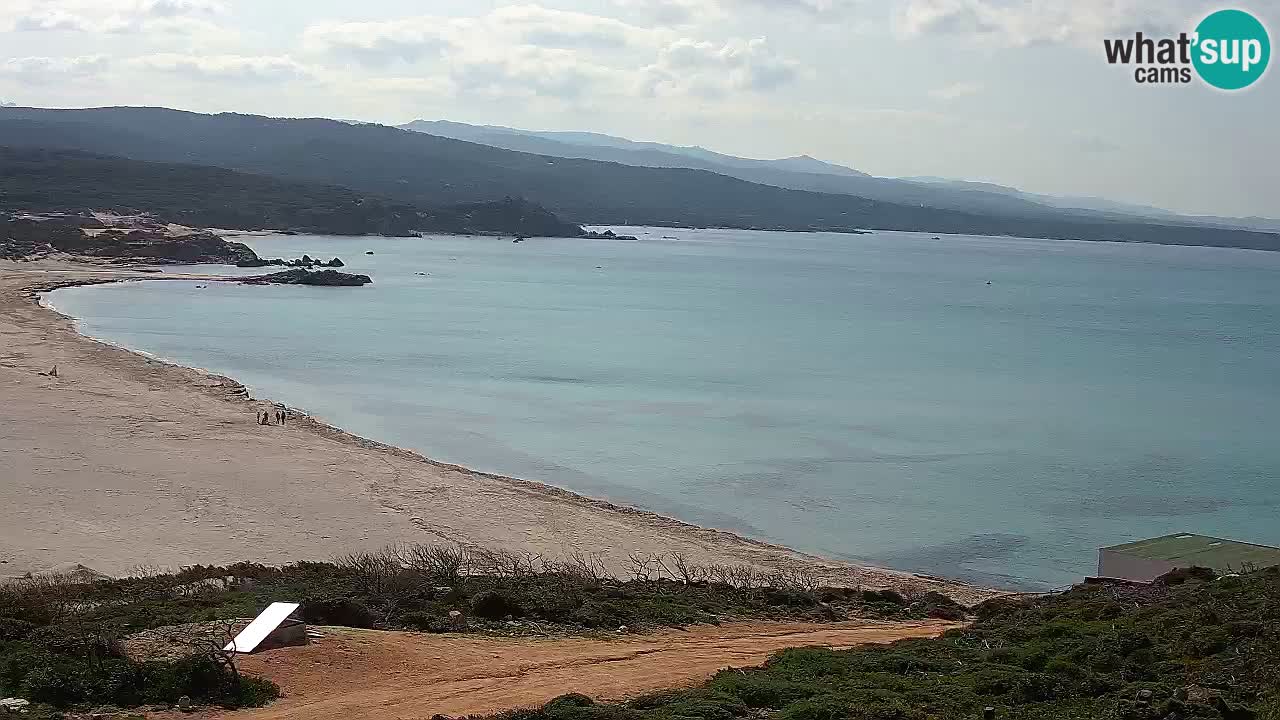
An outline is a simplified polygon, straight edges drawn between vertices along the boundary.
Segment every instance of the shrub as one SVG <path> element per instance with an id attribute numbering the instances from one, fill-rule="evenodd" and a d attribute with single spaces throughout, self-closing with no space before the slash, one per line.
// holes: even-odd
<path id="1" fill-rule="evenodd" d="M 508 616 L 519 617 L 523 615 L 523 609 L 512 599 L 501 593 L 493 591 L 484 591 L 473 597 L 471 602 L 472 614 L 477 617 L 490 620 L 498 620 Z"/>
<path id="2" fill-rule="evenodd" d="M 409 613 L 403 616 L 401 620 L 406 627 L 417 631 L 433 633 L 444 633 L 452 630 L 448 617 L 432 612 L 425 611 Z"/>
<path id="3" fill-rule="evenodd" d="M 899 593 L 891 589 L 885 589 L 881 590 L 869 590 L 863 591 L 862 596 L 864 601 L 870 603 L 886 603 L 899 606 L 907 604 L 905 598 Z"/>
<path id="4" fill-rule="evenodd" d="M 1189 568 L 1177 568 L 1156 579 L 1154 583 L 1158 585 L 1171 586 L 1180 585 L 1190 582 L 1209 582 L 1215 580 L 1218 576 L 1215 570 L 1203 567 L 1191 567 Z"/>
<path id="5" fill-rule="evenodd" d="M 587 707 L 595 704 L 593 699 L 585 695 L 578 693 L 569 693 L 554 698 L 544 705 L 544 710 L 548 710 L 556 708 L 575 707 Z"/>
<path id="6" fill-rule="evenodd" d="M 37 626 L 33 623 L 15 618 L 4 617 L 0 619 L 0 643 L 18 640 L 22 640 L 32 633 Z"/>
<path id="7" fill-rule="evenodd" d="M 302 605 L 304 619 L 312 624 L 333 625 L 367 629 L 374 628 L 376 624 L 375 617 L 368 607 L 356 600 L 349 598 L 332 598 L 320 599 L 307 599 Z"/>

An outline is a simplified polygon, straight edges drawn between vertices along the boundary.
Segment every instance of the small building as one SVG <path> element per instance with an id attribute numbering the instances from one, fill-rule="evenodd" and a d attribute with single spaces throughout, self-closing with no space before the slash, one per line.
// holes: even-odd
<path id="1" fill-rule="evenodd" d="M 1150 582 L 1175 569 L 1197 566 L 1210 568 L 1221 574 L 1250 571 L 1280 565 L 1280 548 L 1241 542 L 1194 534 L 1182 533 L 1128 543 L 1099 549 L 1098 577 L 1127 580 L 1138 582 Z"/>
<path id="2" fill-rule="evenodd" d="M 304 645 L 308 644 L 307 630 L 304 622 L 295 615 L 300 607 L 299 603 L 283 603 L 277 602 L 270 605 L 225 647 L 223 651 L 246 654 L 275 648 Z"/>

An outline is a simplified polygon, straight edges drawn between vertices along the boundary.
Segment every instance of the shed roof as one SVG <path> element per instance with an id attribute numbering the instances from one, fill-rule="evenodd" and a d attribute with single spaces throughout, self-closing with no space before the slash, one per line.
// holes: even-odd
<path id="1" fill-rule="evenodd" d="M 1247 562 L 1259 568 L 1280 565 L 1280 548 L 1236 541 L 1189 533 L 1181 533 L 1108 547 L 1103 550 L 1145 558 L 1171 561 L 1183 566 L 1193 565 L 1211 568 L 1219 571 L 1240 570 Z"/>

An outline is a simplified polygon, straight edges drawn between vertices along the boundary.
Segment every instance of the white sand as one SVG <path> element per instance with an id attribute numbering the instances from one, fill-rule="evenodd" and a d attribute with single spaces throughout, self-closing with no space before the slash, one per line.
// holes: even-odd
<path id="1" fill-rule="evenodd" d="M 648 513 L 587 499 L 552 487 L 433 462 L 414 453 L 365 440 L 301 416 L 284 428 L 256 426 L 255 411 L 274 408 L 267 402 L 247 399 L 233 380 L 167 364 L 81 337 L 68 319 L 37 305 L 34 292 L 73 283 L 159 276 L 53 259 L 24 263 L 0 261 L 0 575 L 15 575 L 73 561 L 118 576 L 138 566 L 169 568 L 248 561 L 281 564 L 404 542 L 458 541 L 559 556 L 578 551 L 599 552 L 611 568 L 620 570 L 630 551 L 683 552 L 700 563 L 745 563 L 767 568 L 806 566 L 842 584 L 940 590 L 966 602 L 990 595 L 975 588 L 904 573 L 831 561 Z M 41 375 L 57 364 L 58 379 Z"/>

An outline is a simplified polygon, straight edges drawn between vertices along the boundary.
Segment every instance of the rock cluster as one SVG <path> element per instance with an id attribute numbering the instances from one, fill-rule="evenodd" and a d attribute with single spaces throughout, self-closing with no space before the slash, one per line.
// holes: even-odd
<path id="1" fill-rule="evenodd" d="M 301 258 L 292 260 L 285 260 L 281 258 L 266 259 L 262 258 L 255 258 L 254 260 L 237 263 L 239 267 L 254 267 L 277 266 L 306 268 L 319 267 L 344 267 L 345 263 L 339 258 L 335 257 L 328 262 L 312 258 L 305 253 Z"/>
<path id="2" fill-rule="evenodd" d="M 597 231 L 585 230 L 581 233 L 580 237 L 596 239 L 612 239 L 630 241 L 635 241 L 639 238 L 633 236 L 615 234 L 612 230 Z"/>
<path id="3" fill-rule="evenodd" d="M 250 284 L 290 284 L 320 286 L 361 286 L 372 283 L 372 279 L 368 275 L 344 273 L 333 270 L 313 271 L 302 269 L 294 269 L 262 276 L 257 276 L 244 279 L 243 282 Z"/>

